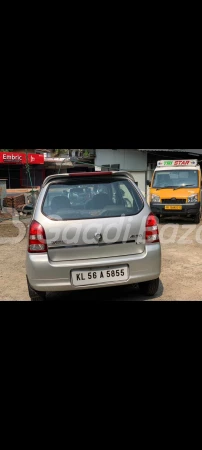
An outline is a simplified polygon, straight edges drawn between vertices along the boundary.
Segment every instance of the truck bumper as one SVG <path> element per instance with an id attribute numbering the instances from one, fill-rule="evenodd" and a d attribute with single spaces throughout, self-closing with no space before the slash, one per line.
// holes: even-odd
<path id="1" fill-rule="evenodd" d="M 181 210 L 173 209 L 168 209 L 170 210 L 165 209 L 165 206 L 171 206 L 172 208 L 172 205 L 164 205 L 166 204 L 155 203 L 151 203 L 150 206 L 152 212 L 157 215 L 166 216 L 174 216 L 172 215 L 181 216 L 196 216 L 200 211 L 200 202 L 197 202 L 193 204 L 188 204 L 188 203 L 180 205 L 173 205 L 174 206 L 181 206 L 182 208 Z"/>

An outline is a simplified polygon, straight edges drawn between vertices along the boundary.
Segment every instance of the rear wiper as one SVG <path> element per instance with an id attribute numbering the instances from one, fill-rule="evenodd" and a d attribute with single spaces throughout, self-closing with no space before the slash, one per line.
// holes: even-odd
<path id="1" fill-rule="evenodd" d="M 193 185 L 186 184 L 188 185 L 179 186 L 173 189 L 175 190 L 188 187 L 192 187 L 195 185 L 191 184 Z"/>

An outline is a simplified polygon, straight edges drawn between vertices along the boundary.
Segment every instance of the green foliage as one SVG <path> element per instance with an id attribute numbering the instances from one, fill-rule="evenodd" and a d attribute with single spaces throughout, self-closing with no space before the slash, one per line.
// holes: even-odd
<path id="1" fill-rule="evenodd" d="M 54 149 L 53 153 L 53 157 L 59 157 L 64 154 L 67 154 L 69 150 L 70 149 Z"/>
<path id="2" fill-rule="evenodd" d="M 12 152 L 14 150 L 12 149 L 0 149 L 1 152 Z"/>
<path id="3" fill-rule="evenodd" d="M 83 156 L 84 157 L 89 157 L 90 156 L 90 152 L 86 149 L 84 149 Z"/>

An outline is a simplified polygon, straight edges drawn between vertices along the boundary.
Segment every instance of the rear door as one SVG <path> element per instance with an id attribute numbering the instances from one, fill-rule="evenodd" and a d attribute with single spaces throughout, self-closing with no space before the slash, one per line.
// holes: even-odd
<path id="1" fill-rule="evenodd" d="M 75 180 L 73 178 L 69 179 L 67 183 L 63 182 L 49 186 L 42 209 L 44 217 L 45 229 L 48 245 L 48 252 L 50 260 L 55 261 L 72 261 L 85 259 L 94 259 L 116 257 L 142 253 L 144 250 L 144 229 L 145 223 L 149 210 L 141 197 L 132 181 L 123 177 L 118 178 L 109 175 L 106 177 L 99 177 L 99 183 L 97 178 L 93 178 L 87 177 Z M 73 187 L 78 189 L 78 198 L 76 202 L 69 194 Z M 79 192 L 88 192 L 92 193 L 84 199 L 82 194 L 79 203 Z M 54 195 L 59 200 L 53 201 Z M 58 210 L 55 205 L 58 203 Z M 55 209 L 52 208 L 53 203 Z"/>

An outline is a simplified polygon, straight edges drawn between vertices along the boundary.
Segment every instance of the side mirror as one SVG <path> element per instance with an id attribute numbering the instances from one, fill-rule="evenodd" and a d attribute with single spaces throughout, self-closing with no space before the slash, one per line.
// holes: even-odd
<path id="1" fill-rule="evenodd" d="M 147 186 L 151 187 L 151 181 L 147 180 Z"/>
<path id="2" fill-rule="evenodd" d="M 32 214 L 34 209 L 34 205 L 28 204 L 30 205 L 25 205 L 22 211 L 24 214 Z"/>

